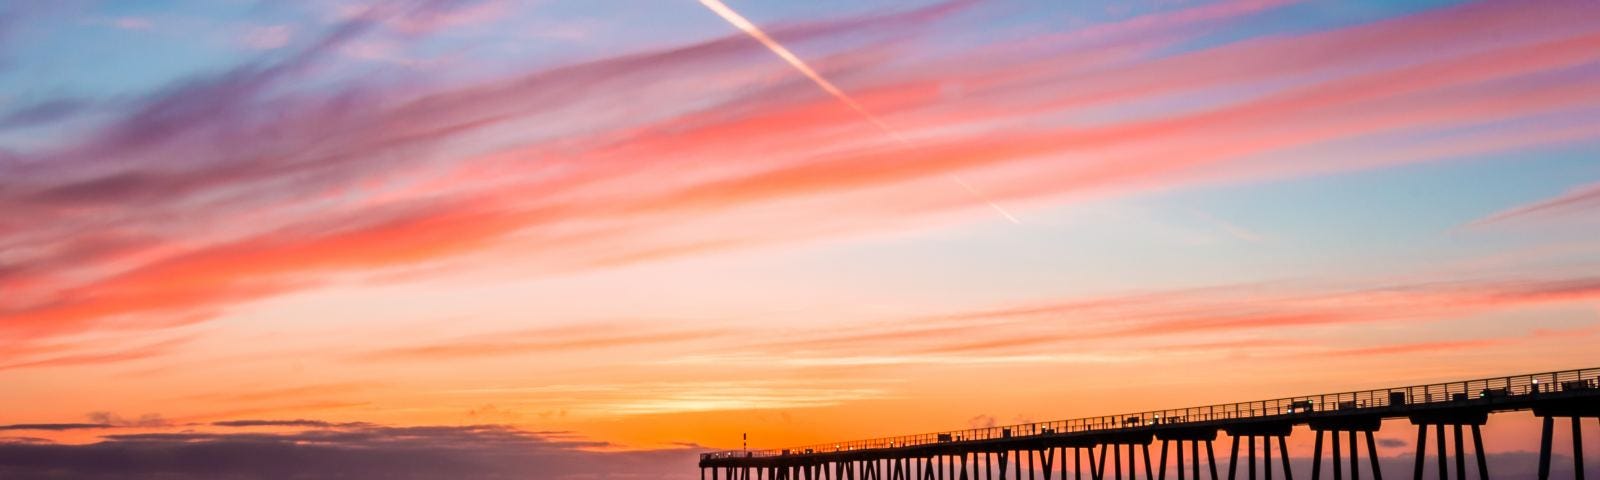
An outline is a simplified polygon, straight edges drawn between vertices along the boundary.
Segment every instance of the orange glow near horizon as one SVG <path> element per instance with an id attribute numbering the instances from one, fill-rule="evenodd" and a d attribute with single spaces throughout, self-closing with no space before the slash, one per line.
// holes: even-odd
<path id="1" fill-rule="evenodd" d="M 372 453 L 376 473 L 388 454 L 439 441 L 467 445 L 418 464 L 469 464 L 512 477 L 551 462 L 554 478 L 634 478 L 687 465 L 704 449 L 767 448 L 1513 374 L 1600 366 L 1600 216 L 1600 26 L 1592 2 L 1412 4 L 1223 0 L 1108 5 L 997 5 L 957 0 L 895 5 L 714 0 L 644 3 L 616 11 L 581 3 L 402 0 L 265 5 L 0 6 L 0 78 L 0 469 L 12 451 L 132 451 L 259 442 Z M 1490 450 L 1519 462 L 1537 433 L 1528 414 L 1493 419 Z M 1386 431 L 1385 459 L 1407 456 L 1407 436 Z M 611 459 L 604 474 L 581 470 L 593 458 Z"/>

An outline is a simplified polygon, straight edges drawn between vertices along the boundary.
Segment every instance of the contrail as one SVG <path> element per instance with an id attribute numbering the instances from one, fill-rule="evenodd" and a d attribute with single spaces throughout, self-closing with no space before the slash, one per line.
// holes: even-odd
<path id="1" fill-rule="evenodd" d="M 851 108 L 895 141 L 903 145 L 910 145 L 910 142 L 900 135 L 874 114 L 808 65 L 792 52 L 761 30 L 754 24 L 719 0 L 699 0 L 700 3 L 763 45 L 817 85 L 823 90 Z M 989 200 L 961 177 L 953 173 L 948 176 L 972 195 L 985 203 L 1003 217 L 1015 224 L 1022 224 L 1019 220 L 999 205 Z"/>

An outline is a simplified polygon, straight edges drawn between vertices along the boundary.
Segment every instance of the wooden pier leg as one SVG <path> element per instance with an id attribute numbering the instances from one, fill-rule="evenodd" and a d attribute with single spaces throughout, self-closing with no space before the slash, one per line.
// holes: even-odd
<path id="1" fill-rule="evenodd" d="M 1382 474 L 1380 465 L 1373 431 L 1367 431 L 1365 433 L 1369 456 L 1369 460 L 1374 480 L 1382 480 Z"/>
<path id="2" fill-rule="evenodd" d="M 1477 425 L 1472 425 L 1472 433 L 1474 440 L 1474 445 L 1479 477 L 1480 480 L 1488 480 L 1489 478 L 1487 463 L 1482 441 L 1480 427 Z"/>
<path id="3" fill-rule="evenodd" d="M 1160 465 L 1157 479 L 1165 480 L 1167 469 L 1167 460 L 1168 450 L 1171 440 L 1163 440 L 1160 451 Z M 1182 449 L 1180 440 L 1180 445 L 1178 451 L 1178 476 L 1179 480 L 1183 480 L 1182 465 Z"/>
<path id="4" fill-rule="evenodd" d="M 1239 437 L 1235 436 L 1232 439 L 1232 447 L 1230 457 L 1228 480 L 1236 480 L 1239 441 Z"/>
<path id="5" fill-rule="evenodd" d="M 1311 476 L 1311 480 L 1320 480 L 1321 470 L 1321 464 L 1323 448 L 1323 440 L 1325 431 L 1317 430 L 1315 435 L 1312 467 Z"/>
<path id="6" fill-rule="evenodd" d="M 1280 456 L 1285 480 L 1293 480 L 1293 472 L 1287 446 L 1287 436 L 1279 436 L 1278 438 L 1280 450 Z"/>
<path id="7" fill-rule="evenodd" d="M 1571 424 L 1575 480 L 1584 480 L 1585 476 L 1583 456 L 1584 452 L 1582 444 L 1582 435 L 1580 427 L 1580 417 L 1576 416 L 1571 418 Z"/>
<path id="8" fill-rule="evenodd" d="M 1331 456 L 1331 460 L 1334 480 L 1343 480 L 1341 445 L 1339 431 L 1335 430 L 1330 430 Z"/>
<path id="9" fill-rule="evenodd" d="M 1212 480 L 1220 480 L 1216 463 L 1213 445 L 1214 441 L 1206 441 L 1206 447 L 1208 458 L 1209 468 Z"/>
<path id="10" fill-rule="evenodd" d="M 1538 476 L 1539 480 L 1549 480 L 1552 441 L 1554 417 L 1544 417 L 1542 425 L 1541 446 L 1539 464 L 1539 472 Z"/>

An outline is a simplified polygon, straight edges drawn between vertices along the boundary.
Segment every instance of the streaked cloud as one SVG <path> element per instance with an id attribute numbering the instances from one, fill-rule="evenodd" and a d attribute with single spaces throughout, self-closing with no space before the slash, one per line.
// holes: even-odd
<path id="1" fill-rule="evenodd" d="M 598 383 L 478 388 L 440 392 L 452 396 L 492 396 L 515 395 L 522 401 L 536 403 L 575 398 L 583 398 L 582 405 L 573 405 L 574 414 L 607 418 L 622 416 L 761 410 L 778 410 L 828 407 L 861 400 L 888 398 L 892 395 L 886 387 L 894 381 L 853 379 L 784 380 L 760 379 L 756 380 L 646 381 L 627 383 Z M 721 359 L 727 361 L 751 359 Z"/>
<path id="2" fill-rule="evenodd" d="M 586 144 L 581 161 L 565 160 L 541 142 L 502 152 L 456 159 L 445 177 L 388 180 L 397 187 L 357 194 L 358 202 L 322 199 L 393 172 L 396 165 L 373 163 L 395 148 L 430 149 L 471 131 L 486 134 L 512 118 L 567 111 L 592 97 L 541 94 L 559 87 L 599 92 L 618 81 L 658 77 L 666 69 L 722 64 L 761 51 L 736 36 L 532 73 L 519 79 L 457 88 L 422 98 L 375 102 L 393 107 L 350 111 L 337 99 L 290 102 L 273 108 L 276 119 L 319 118 L 315 130 L 252 119 L 272 84 L 286 81 L 325 51 L 361 33 L 359 23 L 334 32 L 286 62 L 255 65 L 154 98 L 90 141 L 87 152 L 118 150 L 150 161 L 177 156 L 206 159 L 181 173 L 126 167 L 87 178 L 60 168 L 80 164 L 68 150 L 50 165 L 18 170 L 6 200 L 36 225 L 76 208 L 128 208 L 114 223 L 92 227 L 65 220 L 50 233 L 16 239 L 29 245 L 88 228 L 150 228 L 154 213 L 179 207 L 197 194 L 221 200 L 212 208 L 259 209 L 276 202 L 256 223 L 276 226 L 211 244 L 149 242 L 123 266 L 88 263 L 61 266 L 64 271 L 105 271 L 73 286 L 42 271 L 6 281 L 33 301 L 8 308 L 10 336 L 62 335 L 126 316 L 130 323 L 219 308 L 316 286 L 334 273 L 403 267 L 447 260 L 511 241 L 542 243 L 549 256 L 596 265 L 617 264 L 864 230 L 888 216 L 947 214 L 972 208 L 971 198 L 916 186 L 941 175 L 972 171 L 983 194 L 997 200 L 1035 200 L 1073 193 L 1177 182 L 1176 172 L 1237 161 L 1294 147 L 1401 130 L 1513 118 L 1600 102 L 1596 82 L 1563 82 L 1532 91 L 1514 79 L 1594 61 L 1594 39 L 1558 16 L 1565 3 L 1534 11 L 1489 5 L 1458 7 L 1346 30 L 1259 40 L 1151 59 L 1128 53 L 1110 67 L 1052 70 L 1035 57 L 968 70 L 964 98 L 986 100 L 969 115 L 928 117 L 935 98 L 885 105 L 882 96 L 936 80 L 893 73 L 859 90 L 858 101 L 907 126 L 968 125 L 982 134 L 945 136 L 908 145 L 881 144 L 874 132 L 842 133 L 826 99 L 758 100 L 795 87 L 780 83 L 713 108 L 636 125 L 611 125 L 561 143 Z M 1197 91 L 1208 84 L 1300 76 L 1332 67 L 1354 71 L 1195 112 L 1066 128 L 1039 127 L 998 131 L 983 127 L 1051 109 L 1086 109 L 1133 96 L 1157 98 Z M 786 203 L 801 205 L 791 218 L 752 238 L 736 238 L 719 229 L 666 229 L 682 220 L 706 221 L 747 208 Z M 796 42 L 859 29 L 909 28 L 944 15 L 932 9 L 791 27 L 772 34 Z M 740 166 L 675 158 L 719 158 L 772 141 L 796 142 L 816 135 L 865 146 L 820 152 L 799 149 L 778 159 Z M 1439 26 L 1452 20 L 1516 32 L 1495 46 L 1463 52 L 1439 51 Z M 276 141 L 223 152 L 198 139 L 233 137 L 261 128 L 274 128 Z M 1208 64 L 1230 67 L 1183 83 L 1149 73 Z M 1340 52 L 1315 65 L 1283 61 L 1307 47 Z M 981 105 L 1036 96 L 1030 111 L 984 111 Z M 1064 93 L 1044 78 L 1074 78 L 1092 71 L 1095 75 Z M 1397 48 L 1363 55 L 1356 45 L 1398 39 Z M 786 118 L 772 128 L 752 132 L 747 120 Z M 1432 92 L 1469 86 L 1482 94 L 1446 97 Z M 1386 67 L 1381 60 L 1401 55 L 1421 57 L 1405 66 Z M 1062 160 L 1061 156 L 1086 154 L 1104 159 L 1095 165 Z M 515 165 L 528 177 L 477 174 Z M 714 143 L 677 144 L 685 136 L 725 139 Z M 629 161 L 637 151 L 662 160 L 652 165 Z M 181 114 L 199 106 L 231 116 Z M 938 112 L 961 112 L 962 103 L 940 102 Z M 533 189 L 542 195 L 511 200 L 510 193 Z M 1533 21 L 1549 28 L 1512 30 Z M 826 211 L 828 223 L 804 222 Z M 214 218 L 209 213 L 189 211 L 187 218 Z M 318 181 L 282 183 L 291 175 Z M 951 71 L 936 63 L 925 71 Z M 670 125 L 671 135 L 651 134 Z M 329 129 L 346 133 L 323 139 Z"/>
<path id="3" fill-rule="evenodd" d="M 162 341 L 150 342 L 142 345 L 130 346 L 110 346 L 104 343 L 92 343 L 85 345 L 46 347 L 46 351 L 61 349 L 63 353 L 27 355 L 25 350 L 14 359 L 0 358 L 0 371 L 30 368 L 103 365 L 154 358 L 168 354 L 193 341 L 192 335 Z"/>
<path id="4" fill-rule="evenodd" d="M 1558 196 L 1505 210 L 1471 222 L 1469 226 L 1478 227 L 1535 217 L 1569 215 L 1591 212 L 1600 205 L 1600 182 L 1576 187 Z"/>
<path id="5" fill-rule="evenodd" d="M 241 39 L 242 43 L 250 48 L 266 50 L 281 48 L 289 44 L 293 36 L 294 29 L 287 25 L 269 25 L 253 27 L 246 32 Z"/>
<path id="6" fill-rule="evenodd" d="M 399 347 L 362 354 L 361 359 L 395 361 L 399 360 L 426 361 L 513 355 L 545 355 L 557 352 L 578 350 L 590 352 L 608 349 L 712 340 L 726 333 L 718 329 L 701 329 L 659 328 L 646 325 L 633 325 L 621 324 L 609 326 L 592 322 L 591 324 L 549 327 L 525 331 L 488 334 L 461 338 L 429 345 Z"/>
<path id="7" fill-rule="evenodd" d="M 1390 322 L 1422 323 L 1535 305 L 1589 302 L 1600 298 L 1600 280 L 1581 276 L 1562 278 L 1426 282 L 1344 290 L 1317 289 L 1309 291 L 1261 285 L 1245 285 L 1108 296 L 975 311 L 896 322 L 891 326 L 867 327 L 851 333 L 815 335 L 753 347 L 780 353 L 796 362 L 850 364 L 852 358 L 893 363 L 960 363 L 1021 362 L 1032 363 L 1130 361 L 1148 357 L 1243 351 L 1274 355 L 1319 351 L 1318 346 L 1295 339 L 1298 332 L 1322 328 Z M 1504 344 L 1521 340 L 1505 338 L 1347 349 L 1352 355 L 1389 353 Z M 886 350 L 897 355 L 853 357 L 851 353 Z M 1191 339 L 1220 337 L 1230 340 L 1196 343 Z M 1264 339 L 1238 340 L 1239 335 L 1265 335 Z M 1057 354 L 1064 348 L 1072 354 Z"/>

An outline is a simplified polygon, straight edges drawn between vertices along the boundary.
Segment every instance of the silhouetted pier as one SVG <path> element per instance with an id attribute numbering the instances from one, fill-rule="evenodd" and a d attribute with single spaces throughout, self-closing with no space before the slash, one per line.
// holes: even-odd
<path id="1" fill-rule="evenodd" d="M 1373 480 L 1382 480 L 1374 436 L 1385 419 L 1406 418 L 1417 428 L 1414 478 L 1422 480 L 1431 437 L 1439 479 L 1448 479 L 1452 460 L 1457 480 L 1490 478 L 1490 466 L 1483 451 L 1481 427 L 1491 413 L 1530 410 L 1543 421 L 1538 478 L 1550 478 L 1553 431 L 1558 418 L 1570 423 L 1575 478 L 1585 478 L 1580 419 L 1600 417 L 1600 367 L 1278 399 L 831 443 L 776 450 L 727 451 L 702 454 L 699 464 L 703 480 L 993 480 L 1052 479 L 1057 469 L 1062 479 L 1167 479 L 1170 454 L 1175 460 L 1175 478 L 1221 479 L 1214 443 L 1222 431 L 1231 437 L 1225 478 L 1294 479 L 1286 441 L 1296 425 L 1307 425 L 1316 436 L 1309 479 L 1318 480 L 1329 469 L 1333 479 L 1360 479 L 1364 470 Z M 1152 457 L 1151 444 L 1160 441 L 1157 459 Z M 1470 456 L 1464 441 L 1468 435 L 1473 443 Z M 1323 468 L 1325 448 L 1330 466 Z"/>

